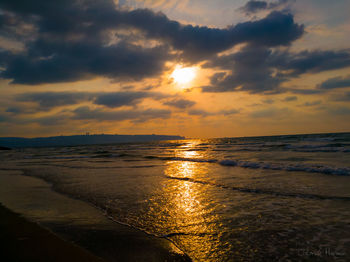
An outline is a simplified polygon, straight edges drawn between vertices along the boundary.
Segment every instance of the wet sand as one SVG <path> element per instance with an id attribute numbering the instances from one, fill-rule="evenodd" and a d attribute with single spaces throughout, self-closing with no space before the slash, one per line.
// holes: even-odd
<path id="1" fill-rule="evenodd" d="M 28 262 L 35 261 L 50 261 L 54 262 L 59 261 L 78 261 L 101 262 L 105 260 L 93 255 L 87 251 L 58 237 L 58 236 L 34 223 L 25 219 L 19 215 L 0 205 L 0 239 L 1 261 L 24 261 Z"/>
<path id="2" fill-rule="evenodd" d="M 0 209 L 0 222 L 1 242 L 1 252 L 6 261 L 192 261 L 167 239 L 153 236 L 128 226 L 111 221 L 98 209 L 82 201 L 54 192 L 49 184 L 39 179 L 21 175 L 21 171 L 0 171 L 0 201 L 3 205 Z"/>

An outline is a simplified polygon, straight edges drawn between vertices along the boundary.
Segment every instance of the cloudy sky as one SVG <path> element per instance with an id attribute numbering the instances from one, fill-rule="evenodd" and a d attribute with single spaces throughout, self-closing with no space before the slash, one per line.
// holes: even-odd
<path id="1" fill-rule="evenodd" d="M 1 0 L 0 5 L 0 136 L 43 136 L 91 133 L 130 134 L 176 134 L 191 137 L 219 137 L 350 131 L 350 15 L 350 0 L 282 0 L 266 1 L 228 0 L 121 0 L 117 1 L 109 0 Z"/>

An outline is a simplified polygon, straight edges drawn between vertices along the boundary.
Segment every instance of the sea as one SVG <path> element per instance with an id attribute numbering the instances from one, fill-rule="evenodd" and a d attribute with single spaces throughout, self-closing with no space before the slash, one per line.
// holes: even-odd
<path id="1" fill-rule="evenodd" d="M 23 175 L 41 179 L 52 185 L 51 189 L 67 196 L 87 202 L 113 221 L 170 241 L 195 261 L 350 261 L 350 133 L 298 135 L 207 139 L 194 139 L 154 142 L 42 148 L 26 148 L 0 152 L 1 170 L 22 170 Z"/>

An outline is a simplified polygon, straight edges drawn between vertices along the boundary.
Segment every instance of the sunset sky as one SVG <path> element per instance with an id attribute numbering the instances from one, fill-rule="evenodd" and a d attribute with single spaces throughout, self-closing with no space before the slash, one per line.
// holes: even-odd
<path id="1" fill-rule="evenodd" d="M 201 138 L 350 131 L 350 1 L 346 0 L 289 0 L 262 1 L 226 0 L 119 0 L 68 0 L 52 1 L 0 0 L 0 136 L 23 136 L 28 137 L 93 133 L 118 134 L 167 134 Z"/>

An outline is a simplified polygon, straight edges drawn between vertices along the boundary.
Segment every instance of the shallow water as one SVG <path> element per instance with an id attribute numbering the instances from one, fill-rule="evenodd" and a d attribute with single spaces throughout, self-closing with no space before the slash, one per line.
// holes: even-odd
<path id="1" fill-rule="evenodd" d="M 189 140 L 131 144 L 25 149 L 1 153 L 2 169 L 22 169 L 26 175 L 38 177 L 50 182 L 55 190 L 86 201 L 102 209 L 115 220 L 154 235 L 168 238 L 195 261 L 248 261 L 285 260 L 346 261 L 350 254 L 350 133 L 340 134 L 309 135 L 245 138 L 231 138 L 204 140 Z"/>

